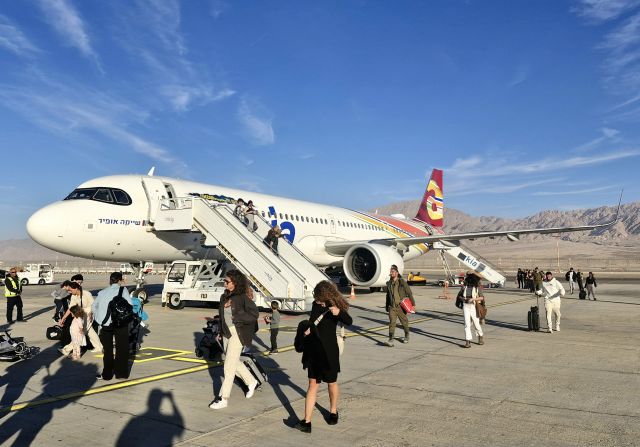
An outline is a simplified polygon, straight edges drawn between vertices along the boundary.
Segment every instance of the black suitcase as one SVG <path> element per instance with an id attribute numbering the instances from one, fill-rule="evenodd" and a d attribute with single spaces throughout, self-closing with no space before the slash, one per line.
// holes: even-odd
<path id="1" fill-rule="evenodd" d="M 579 299 L 581 300 L 585 300 L 587 295 L 586 291 L 583 289 L 579 291 Z"/>
<path id="2" fill-rule="evenodd" d="M 539 313 L 538 306 L 533 306 L 528 313 L 527 319 L 528 321 L 528 330 L 531 331 L 539 331 L 540 326 L 539 319 Z"/>
<path id="3" fill-rule="evenodd" d="M 257 361 L 254 356 L 250 353 L 245 353 L 240 356 L 240 359 L 249 370 L 259 383 L 258 387 L 259 387 L 266 382 L 268 382 L 268 377 L 265 371 L 261 365 Z"/>

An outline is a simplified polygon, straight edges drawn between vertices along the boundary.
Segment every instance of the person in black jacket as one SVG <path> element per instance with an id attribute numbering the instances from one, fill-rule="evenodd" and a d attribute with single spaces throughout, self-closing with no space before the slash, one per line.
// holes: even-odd
<path id="1" fill-rule="evenodd" d="M 227 407 L 230 394 L 235 376 L 240 377 L 248 387 L 245 397 L 249 398 L 253 396 L 255 390 L 259 383 L 247 368 L 240 360 L 243 347 L 251 345 L 253 336 L 256 330 L 259 311 L 255 303 L 247 296 L 248 282 L 246 276 L 237 270 L 229 270 L 224 280 L 226 290 L 220 300 L 219 313 L 221 334 L 224 338 L 225 355 L 224 366 L 224 378 L 219 396 L 208 406 L 213 409 L 222 409 Z"/>
<path id="2" fill-rule="evenodd" d="M 593 272 L 589 272 L 585 282 L 586 282 L 586 288 L 588 292 L 588 297 L 590 300 L 592 296 L 594 301 L 595 299 L 596 301 L 595 291 L 595 287 L 597 287 L 597 282 Z"/>
<path id="3" fill-rule="evenodd" d="M 337 377 L 340 370 L 340 355 L 336 331 L 338 322 L 344 325 L 352 325 L 352 319 L 348 312 L 349 305 L 333 283 L 325 280 L 317 284 L 313 294 L 315 299 L 308 322 L 300 325 L 295 344 L 298 351 L 302 349 L 303 355 L 302 361 L 304 368 L 308 370 L 309 384 L 305 401 L 305 418 L 297 423 L 296 428 L 307 433 L 311 433 L 311 418 L 316 402 L 317 391 L 321 382 L 327 382 L 330 402 L 330 414 L 327 421 L 330 425 L 338 424 L 338 414 L 337 407 L 339 392 Z"/>

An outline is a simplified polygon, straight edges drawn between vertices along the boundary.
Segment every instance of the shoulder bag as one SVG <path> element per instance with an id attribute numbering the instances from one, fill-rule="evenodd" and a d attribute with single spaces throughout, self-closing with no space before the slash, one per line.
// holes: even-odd
<path id="1" fill-rule="evenodd" d="M 340 357 L 343 353 L 345 344 L 345 337 L 346 339 L 344 326 L 342 323 L 338 323 L 340 327 L 340 333 L 336 334 L 336 338 Z M 313 324 L 317 327 L 324 317 L 331 310 L 327 310 L 316 319 Z"/>

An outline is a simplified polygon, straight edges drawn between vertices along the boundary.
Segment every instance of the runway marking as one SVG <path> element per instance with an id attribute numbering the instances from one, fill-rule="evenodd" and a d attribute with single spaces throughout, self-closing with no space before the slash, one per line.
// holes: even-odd
<path id="1" fill-rule="evenodd" d="M 205 360 L 182 357 L 183 354 L 188 354 L 192 351 L 185 351 L 162 348 L 155 348 L 149 347 L 144 349 L 151 349 L 174 353 L 161 356 L 165 359 L 199 364 L 199 366 L 192 367 L 145 377 L 123 381 L 118 383 L 111 384 L 85 390 L 37 400 L 23 402 L 4 407 L 0 407 L 0 413 L 7 413 L 35 407 L 66 400 L 74 399 L 117 390 L 188 374 L 199 372 L 215 367 L 222 366 L 223 362 L 209 362 Z M 385 325 L 363 330 L 354 331 L 350 331 L 344 336 L 348 337 L 363 336 L 368 332 L 376 332 L 382 330 L 387 329 L 389 325 Z M 528 297 L 486 306 L 490 308 L 526 301 L 536 297 Z M 409 321 L 414 324 L 435 319 L 433 317 L 423 317 Z M 294 345 L 289 345 L 278 349 L 279 353 L 290 351 L 294 349 Z M 268 351 L 261 351 L 257 354 L 267 357 L 269 356 Z M 152 359 L 145 359 L 144 361 L 148 361 Z"/>
<path id="2" fill-rule="evenodd" d="M 170 358 L 174 356 L 189 354 L 192 351 L 179 350 L 163 348 L 151 347 L 145 347 L 140 349 L 138 353 L 134 357 L 133 363 L 140 363 L 164 359 Z M 98 354 L 94 356 L 97 358 L 104 358 L 103 354 Z M 160 352 L 168 352 L 168 354 L 163 354 Z"/>
<path id="3" fill-rule="evenodd" d="M 0 412 L 5 413 L 22 410 L 60 401 L 78 398 L 107 392 L 134 386 L 183 375 L 197 372 L 208 369 L 209 365 L 198 366 L 174 371 L 121 382 L 89 389 L 83 391 L 70 393 L 43 399 L 32 401 L 23 402 L 9 406 L 1 407 Z"/>

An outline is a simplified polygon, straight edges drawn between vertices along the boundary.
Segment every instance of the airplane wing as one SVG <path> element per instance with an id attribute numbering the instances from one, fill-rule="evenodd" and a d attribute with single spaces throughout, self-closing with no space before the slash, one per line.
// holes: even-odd
<path id="1" fill-rule="evenodd" d="M 353 245 L 368 244 L 377 244 L 390 246 L 405 247 L 417 244 L 426 244 L 430 245 L 435 242 L 439 242 L 443 245 L 447 246 L 457 246 L 459 241 L 464 240 L 472 240 L 480 238 L 492 238 L 504 236 L 510 240 L 515 241 L 519 239 L 520 235 L 533 234 L 549 234 L 592 230 L 602 228 L 607 228 L 615 224 L 618 220 L 618 212 L 613 221 L 602 224 L 568 227 L 543 228 L 515 230 L 487 231 L 463 233 L 451 234 L 436 234 L 427 236 L 398 238 L 392 238 L 356 241 L 331 241 L 324 243 L 328 252 L 334 255 L 344 255 Z"/>

